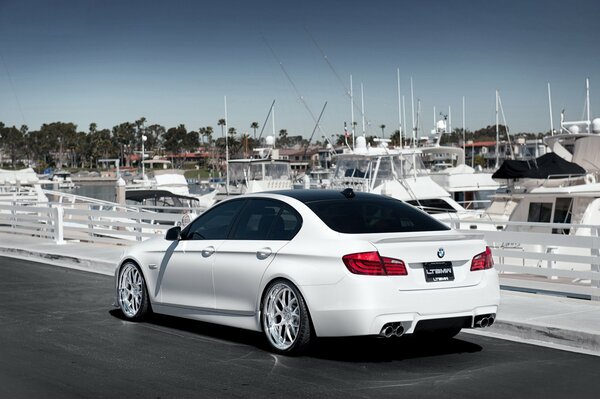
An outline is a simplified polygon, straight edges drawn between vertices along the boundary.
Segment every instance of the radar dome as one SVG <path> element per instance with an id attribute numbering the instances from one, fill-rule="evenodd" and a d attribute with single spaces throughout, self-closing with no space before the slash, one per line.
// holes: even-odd
<path id="1" fill-rule="evenodd" d="M 366 144 L 366 140 L 365 137 L 361 136 L 360 136 L 356 138 L 356 149 L 365 149 L 367 148 Z"/>
<path id="2" fill-rule="evenodd" d="M 573 125 L 568 128 L 570 129 L 568 129 L 571 134 L 578 134 L 580 130 L 578 125 Z"/>
<path id="3" fill-rule="evenodd" d="M 275 138 L 272 136 L 267 136 L 265 139 L 265 141 L 266 145 L 270 146 L 274 146 L 275 142 Z"/>
<path id="4" fill-rule="evenodd" d="M 600 133 L 600 118 L 596 118 L 592 120 L 592 132 L 595 133 Z"/>

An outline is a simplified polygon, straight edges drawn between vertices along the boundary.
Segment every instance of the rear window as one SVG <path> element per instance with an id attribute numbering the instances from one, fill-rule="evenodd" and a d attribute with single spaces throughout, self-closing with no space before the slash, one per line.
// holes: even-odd
<path id="1" fill-rule="evenodd" d="M 436 231 L 449 230 L 447 226 L 433 218 L 409 205 L 398 200 L 386 199 L 361 199 L 356 198 L 348 200 L 331 200 L 310 202 L 305 204 L 330 228 L 341 233 L 357 234 L 376 233 Z"/>

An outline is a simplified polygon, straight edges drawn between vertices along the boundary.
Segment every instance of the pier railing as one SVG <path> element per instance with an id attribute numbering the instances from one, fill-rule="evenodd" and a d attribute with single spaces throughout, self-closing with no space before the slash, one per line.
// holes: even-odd
<path id="1" fill-rule="evenodd" d="M 61 203 L 35 203 L 24 204 L 18 201 L 8 202 L 0 202 L 0 232 L 6 232 L 44 238 L 54 240 L 58 245 L 62 244 L 67 240 L 74 240 L 122 245 L 133 244 L 164 233 L 172 226 L 181 224 L 182 220 L 188 221 L 196 215 L 186 208 L 160 207 L 149 208 L 138 206 L 118 206 L 108 204 L 80 203 L 67 204 Z"/>
<path id="2" fill-rule="evenodd" d="M 543 292 L 587 299 L 600 300 L 600 225 L 569 224 L 559 223 L 499 222 L 481 220 L 477 222 L 477 229 L 464 229 L 465 225 L 456 220 L 449 220 L 450 224 L 463 233 L 483 235 L 484 239 L 491 248 L 494 256 L 495 267 L 500 273 L 501 285 L 505 288 L 537 292 Z"/>
<path id="3" fill-rule="evenodd" d="M 504 222 L 500 225 L 496 222 L 480 220 L 476 229 L 460 229 L 460 222 L 450 220 L 462 233 L 482 235 L 492 249 L 496 268 L 499 272 L 503 288 L 556 294 L 596 300 L 600 300 L 600 225 L 590 225 Z M 59 245 L 68 240 L 74 240 L 121 245 L 129 245 L 165 233 L 170 227 L 192 219 L 197 215 L 182 208 L 117 206 L 113 204 L 43 203 L 12 201 L 0 201 L 0 232 L 19 234 L 53 240 Z"/>

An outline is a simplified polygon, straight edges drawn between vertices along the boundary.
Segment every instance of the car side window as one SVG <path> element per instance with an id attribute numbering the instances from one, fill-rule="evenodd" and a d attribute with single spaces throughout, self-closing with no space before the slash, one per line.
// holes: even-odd
<path id="1" fill-rule="evenodd" d="M 241 212 L 235 227 L 230 238 L 236 240 L 289 240 L 294 237 L 301 226 L 301 218 L 298 213 L 286 204 L 280 201 L 268 199 L 251 199 Z"/>
<path id="2" fill-rule="evenodd" d="M 231 200 L 218 205 L 202 214 L 187 227 L 182 233 L 182 238 L 186 240 L 221 239 L 226 239 L 232 225 L 235 220 L 236 216 L 245 203 L 245 200 Z"/>

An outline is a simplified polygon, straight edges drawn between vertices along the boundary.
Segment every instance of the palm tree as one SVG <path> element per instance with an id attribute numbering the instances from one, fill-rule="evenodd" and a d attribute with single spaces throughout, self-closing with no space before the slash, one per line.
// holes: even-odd
<path id="1" fill-rule="evenodd" d="M 383 124 L 379 126 L 381 128 L 382 132 L 382 136 L 383 140 L 385 138 L 384 131 L 384 130 L 386 126 L 387 125 Z"/>
<path id="2" fill-rule="evenodd" d="M 221 128 L 222 133 L 222 137 L 224 137 L 224 129 L 223 131 L 225 124 L 226 126 L 226 120 L 224 119 L 219 119 L 218 122 L 218 126 L 222 127 Z"/>
<path id="3" fill-rule="evenodd" d="M 254 138 L 256 141 L 256 131 L 259 127 L 259 126 L 258 122 L 252 122 L 250 126 L 254 131 Z"/>

